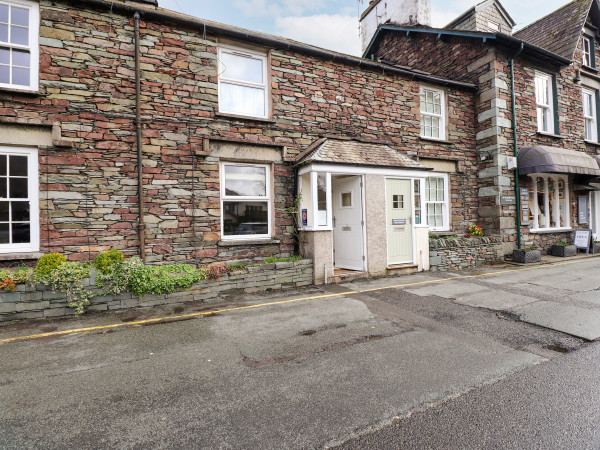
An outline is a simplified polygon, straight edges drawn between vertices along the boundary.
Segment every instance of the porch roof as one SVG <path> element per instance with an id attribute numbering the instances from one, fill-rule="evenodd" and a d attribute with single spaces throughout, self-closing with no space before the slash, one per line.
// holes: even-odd
<path id="1" fill-rule="evenodd" d="M 518 168 L 520 174 L 538 173 L 555 173 L 576 174 L 600 176 L 600 167 L 598 161 L 591 156 L 581 151 L 570 150 L 556 147 L 544 146 L 534 146 L 522 147 L 518 154 Z"/>
<path id="2" fill-rule="evenodd" d="M 399 152 L 384 144 L 375 144 L 349 140 L 342 140 L 325 138 L 317 140 L 296 158 L 296 164 L 327 163 L 365 166 L 376 167 L 391 167 L 408 169 L 427 170 L 431 170 L 420 163 Z"/>

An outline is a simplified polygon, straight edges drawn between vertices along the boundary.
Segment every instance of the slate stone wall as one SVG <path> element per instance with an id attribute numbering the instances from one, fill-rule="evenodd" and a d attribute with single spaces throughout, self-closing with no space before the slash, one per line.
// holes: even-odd
<path id="1" fill-rule="evenodd" d="M 311 260 L 302 260 L 295 262 L 283 262 L 249 267 L 229 273 L 223 274 L 219 280 L 209 280 L 193 285 L 190 289 L 168 294 L 157 295 L 149 294 L 139 297 L 129 293 L 119 295 L 99 295 L 93 298 L 87 311 L 102 311 L 162 305 L 175 305 L 192 301 L 200 301 L 207 304 L 216 303 L 224 298 L 239 295 L 306 286 L 313 284 L 313 266 Z M 73 314 L 73 310 L 69 308 L 65 294 L 61 292 L 54 292 L 45 285 L 36 284 L 18 285 L 16 293 L 0 291 L 0 322 L 21 319 L 32 319 L 68 316 Z M 92 290 L 100 294 L 100 289 L 95 287 L 94 278 L 83 281 L 88 286 L 92 286 Z"/>
<path id="2" fill-rule="evenodd" d="M 272 120 L 263 121 L 225 116 L 218 113 L 217 37 L 179 24 L 141 21 L 143 171 L 147 228 L 146 247 L 149 263 L 191 262 L 202 264 L 245 258 L 259 261 L 271 255 L 289 256 L 294 250 L 292 219 L 286 209 L 293 203 L 293 169 L 291 163 L 296 155 L 320 137 L 354 138 L 389 145 L 413 157 L 445 158 L 458 161 L 459 173 L 452 176 L 453 228 L 461 231 L 475 220 L 477 211 L 473 91 L 444 87 L 448 93 L 448 143 L 420 140 L 418 80 L 277 49 L 270 50 Z M 62 252 L 71 260 L 86 260 L 107 249 L 120 248 L 128 257 L 139 252 L 134 113 L 135 99 L 133 20 L 114 9 L 79 9 L 84 2 L 40 1 L 40 93 L 26 95 L 0 91 L 0 122 L 49 125 L 60 122 L 63 138 L 74 142 L 73 148 L 44 147 L 40 149 L 41 250 Z M 267 245 L 221 246 L 220 178 L 218 160 L 210 154 L 210 139 L 259 144 L 279 150 L 285 159 L 274 164 L 273 239 Z"/>
<path id="3" fill-rule="evenodd" d="M 488 237 L 457 238 L 453 239 L 430 239 L 430 268 L 431 272 L 471 269 L 498 262 L 502 260 L 502 241 L 499 237 L 493 236 Z"/>

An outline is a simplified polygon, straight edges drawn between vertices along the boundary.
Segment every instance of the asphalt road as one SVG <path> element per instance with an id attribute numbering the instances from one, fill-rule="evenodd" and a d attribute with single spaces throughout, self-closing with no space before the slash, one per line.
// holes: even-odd
<path id="1" fill-rule="evenodd" d="M 594 343 L 587 347 L 544 364 L 537 365 L 494 384 L 474 390 L 458 398 L 398 420 L 378 431 L 351 440 L 336 448 L 340 450 L 361 449 L 424 449 L 429 448 L 452 449 L 600 449 L 600 343 Z"/>
<path id="2" fill-rule="evenodd" d="M 567 266 L 548 266 L 534 270 L 488 269 L 472 274 L 425 274 L 257 296 L 232 299 L 233 305 L 256 305 L 294 299 L 299 301 L 219 313 L 197 318 L 131 326 L 136 320 L 164 316 L 183 315 L 207 309 L 207 305 L 188 304 L 182 309 L 158 308 L 88 316 L 78 319 L 23 323 L 0 327 L 0 448 L 238 448 L 243 449 L 318 448 L 343 444 L 364 448 L 386 448 L 400 441 L 394 431 L 402 422 L 395 419 L 420 410 L 433 413 L 448 400 L 465 401 L 458 425 L 468 430 L 478 400 L 474 396 L 516 380 L 504 393 L 517 395 L 519 386 L 533 389 L 519 400 L 543 407 L 547 379 L 552 379 L 552 387 L 565 390 L 561 405 L 566 407 L 584 375 L 571 375 L 569 366 L 585 372 L 594 358 L 595 343 L 520 320 L 511 308 L 529 307 L 541 302 L 600 311 L 600 300 L 597 296 L 599 257 Z M 481 408 L 493 411 L 485 420 L 494 422 L 496 415 L 518 409 L 499 394 L 495 411 L 493 394 Z M 457 437 L 442 444 L 441 435 L 429 444 L 412 441 L 416 447 L 469 447 L 471 441 Z M 592 419 L 598 393 L 570 402 Z M 548 442 L 534 435 L 527 441 L 519 434 L 504 442 Z M 52 332 L 93 326 L 89 331 L 58 335 Z M 42 338 L 12 341 L 6 339 L 49 332 Z M 437 418 L 423 419 L 423 430 L 435 428 Z M 522 429 L 547 429 L 533 419 L 531 427 L 525 422 Z M 551 371 L 558 364 L 565 369 L 537 376 L 542 369 Z M 450 411 L 446 426 L 458 423 Z M 560 412 L 550 423 L 561 423 Z M 103 328 L 112 324 L 126 325 L 119 328 Z M 368 434 L 376 429 L 389 434 Z M 420 436 L 403 431 L 399 436 Z M 590 378 L 587 389 L 598 381 Z"/>

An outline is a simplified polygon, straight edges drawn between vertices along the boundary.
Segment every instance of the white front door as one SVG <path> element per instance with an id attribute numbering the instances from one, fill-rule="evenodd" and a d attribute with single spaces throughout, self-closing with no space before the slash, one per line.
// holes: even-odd
<path id="1" fill-rule="evenodd" d="M 334 264 L 336 268 L 343 268 L 353 270 L 364 270 L 363 229 L 362 194 L 360 175 L 340 178 L 334 178 L 332 182 L 333 218 L 334 258 Z"/>
<path id="2" fill-rule="evenodd" d="M 413 242 L 412 205 L 411 180 L 386 179 L 386 217 L 388 260 L 389 265 L 405 264 L 413 262 Z"/>

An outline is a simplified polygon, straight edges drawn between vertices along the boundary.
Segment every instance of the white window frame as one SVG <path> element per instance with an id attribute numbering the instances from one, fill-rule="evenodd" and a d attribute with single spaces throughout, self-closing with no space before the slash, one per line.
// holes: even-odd
<path id="1" fill-rule="evenodd" d="M 533 227 L 529 232 L 544 232 L 567 231 L 571 230 L 571 221 L 569 195 L 569 180 L 568 175 L 541 173 L 533 173 L 527 175 L 531 179 L 534 202 L 533 200 Z M 559 193 L 559 181 L 563 181 L 564 184 L 563 197 L 562 201 L 565 214 L 565 226 L 561 227 L 550 227 L 550 216 L 546 214 L 543 225 L 539 223 L 538 204 L 538 194 L 543 188 L 544 198 L 544 211 L 550 211 L 548 181 L 550 178 L 554 178 L 554 202 L 552 209 L 554 222 L 560 224 L 560 211 L 561 201 Z M 543 186 L 539 186 L 537 181 L 539 177 L 543 179 Z"/>
<path id="2" fill-rule="evenodd" d="M 220 186 L 221 226 L 221 238 L 224 240 L 248 240 L 271 239 L 272 235 L 272 198 L 271 167 L 269 164 L 228 162 L 221 162 L 220 167 Z M 267 202 L 268 214 L 267 234 L 241 235 L 225 235 L 224 224 L 225 213 L 224 202 Z M 226 195 L 225 182 L 225 166 L 234 166 L 265 167 L 266 196 L 230 196 Z"/>
<path id="3" fill-rule="evenodd" d="M 0 83 L 0 88 L 6 88 L 11 90 L 30 91 L 37 91 L 39 88 L 39 29 L 40 25 L 39 10 L 39 3 L 26 0 L 0 0 L 0 5 L 12 6 L 16 6 L 29 9 L 29 45 L 20 45 L 7 42 L 0 42 L 0 47 L 11 49 L 30 51 L 30 82 L 28 86 L 12 84 L 13 83 Z M 9 67 L 12 69 L 12 56 L 11 57 L 11 63 Z M 12 78 L 12 70 L 10 71 Z"/>
<path id="4" fill-rule="evenodd" d="M 590 39 L 586 37 L 582 37 L 582 64 L 587 67 L 591 67 L 592 62 L 591 55 L 592 48 Z M 587 50 L 586 47 L 586 42 L 587 44 Z"/>
<path id="5" fill-rule="evenodd" d="M 596 142 L 598 141 L 597 130 L 598 129 L 597 124 L 596 96 L 596 91 L 584 88 L 582 90 L 582 104 L 584 120 L 584 136 L 586 141 Z M 591 115 L 588 115 L 585 107 L 586 105 L 586 96 L 589 96 L 589 103 L 591 107 Z"/>
<path id="6" fill-rule="evenodd" d="M 421 86 L 419 94 L 420 114 L 420 136 L 425 139 L 442 140 L 446 140 L 446 95 L 445 91 L 427 86 Z M 429 92 L 440 96 L 440 114 L 424 112 L 422 103 L 421 96 Z M 439 120 L 439 137 L 430 136 L 426 136 L 424 132 L 424 121 L 425 117 L 430 117 L 433 119 Z"/>
<path id="7" fill-rule="evenodd" d="M 218 49 L 218 86 L 219 108 L 219 113 L 262 119 L 268 119 L 270 116 L 270 95 L 269 84 L 270 86 L 269 74 L 267 65 L 268 61 L 268 54 L 241 48 L 221 45 Z M 221 102 L 222 83 L 230 84 L 264 90 L 264 115 L 256 115 L 248 114 L 238 111 L 233 111 L 224 109 Z M 225 69 L 221 55 L 226 53 L 258 60 L 262 61 L 263 79 L 263 83 L 257 83 L 233 78 L 229 78 L 224 75 Z"/>
<path id="8" fill-rule="evenodd" d="M 552 134 L 554 134 L 554 113 L 553 90 L 553 83 L 552 76 L 546 73 L 536 72 L 535 75 L 535 85 L 536 107 L 538 127 L 538 132 Z M 541 83 L 546 82 L 547 89 L 545 95 L 539 95 L 542 88 Z M 543 114 L 547 113 L 547 129 L 544 128 Z"/>
<path id="9" fill-rule="evenodd" d="M 500 32 L 502 31 L 501 26 L 501 24 L 497 22 L 491 20 L 487 20 L 487 28 L 493 32 Z"/>
<path id="10" fill-rule="evenodd" d="M 449 180 L 448 174 L 442 173 L 432 173 L 431 175 L 420 180 L 421 210 L 421 223 L 428 225 L 430 231 L 450 231 L 450 203 Z M 426 182 L 432 178 L 439 178 L 443 179 L 444 199 L 443 201 L 428 201 L 427 198 Z M 428 204 L 442 204 L 442 211 L 443 223 L 441 227 L 430 226 L 428 218 Z"/>
<path id="11" fill-rule="evenodd" d="M 18 201 L 30 201 L 30 243 L 8 244 L 0 244 L 0 254 L 34 252 L 40 251 L 40 226 L 39 222 L 40 218 L 39 189 L 38 148 L 34 148 L 12 147 L 0 146 L 0 155 L 7 155 L 28 156 L 28 199 L 18 199 Z M 9 214 L 9 223 L 11 222 L 11 218 Z"/>

